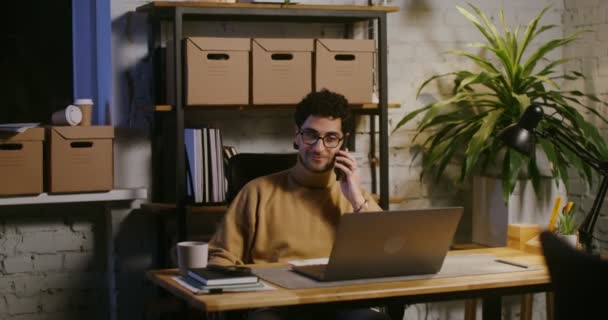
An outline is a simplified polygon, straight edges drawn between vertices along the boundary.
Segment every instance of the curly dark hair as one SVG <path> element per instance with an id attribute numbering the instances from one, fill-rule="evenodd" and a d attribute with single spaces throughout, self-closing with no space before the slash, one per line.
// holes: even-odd
<path id="1" fill-rule="evenodd" d="M 315 116 L 337 118 L 341 119 L 342 132 L 346 133 L 350 132 L 353 125 L 353 117 L 347 100 L 343 95 L 324 89 L 320 90 L 322 91 L 312 92 L 305 96 L 297 106 L 294 115 L 294 119 L 297 126 L 301 127 L 308 117 L 312 115 Z"/>

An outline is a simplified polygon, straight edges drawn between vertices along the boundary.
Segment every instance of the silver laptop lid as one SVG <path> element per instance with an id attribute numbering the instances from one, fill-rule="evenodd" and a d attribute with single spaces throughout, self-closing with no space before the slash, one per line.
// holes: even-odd
<path id="1" fill-rule="evenodd" d="M 325 274 L 325 280 L 338 280 L 437 273 L 441 268 L 445 257 L 450 246 L 463 211 L 463 207 L 451 207 L 447 208 L 439 208 L 360 213 L 342 215 Z"/>

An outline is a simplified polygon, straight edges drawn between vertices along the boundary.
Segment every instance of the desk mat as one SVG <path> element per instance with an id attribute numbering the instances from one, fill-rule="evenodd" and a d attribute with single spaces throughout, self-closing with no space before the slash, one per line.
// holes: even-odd
<path id="1" fill-rule="evenodd" d="M 484 254 L 459 254 L 446 256 L 441 270 L 436 274 L 431 274 L 375 278 L 362 279 L 339 281 L 327 281 L 321 282 L 308 278 L 290 270 L 288 266 L 260 268 L 254 268 L 253 272 L 261 278 L 276 285 L 289 289 L 302 289 L 326 287 L 373 283 L 439 278 L 488 274 L 537 270 L 543 268 L 538 265 L 528 265 L 528 268 L 524 268 L 494 261 L 497 256 Z"/>

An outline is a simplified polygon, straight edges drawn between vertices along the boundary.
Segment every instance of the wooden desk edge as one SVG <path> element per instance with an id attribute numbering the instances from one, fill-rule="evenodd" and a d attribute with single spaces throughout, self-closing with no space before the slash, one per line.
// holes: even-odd
<path id="1" fill-rule="evenodd" d="M 150 270 L 145 275 L 152 281 L 197 308 L 210 312 L 214 312 L 274 306 L 280 306 L 334 302 L 360 301 L 399 297 L 406 298 L 421 295 L 446 295 L 486 290 L 549 285 L 550 278 L 546 268 L 538 270 L 516 272 L 456 277 L 447 277 L 434 279 L 408 280 L 392 282 L 373 283 L 326 288 L 302 289 L 285 289 L 278 286 L 276 290 L 261 292 L 254 292 L 234 293 L 218 295 L 195 295 L 173 282 L 170 277 L 177 275 L 177 270 Z M 492 253 L 498 256 L 530 264 L 544 264 L 543 257 L 506 247 L 498 248 L 463 250 L 449 254 L 478 253 Z"/>

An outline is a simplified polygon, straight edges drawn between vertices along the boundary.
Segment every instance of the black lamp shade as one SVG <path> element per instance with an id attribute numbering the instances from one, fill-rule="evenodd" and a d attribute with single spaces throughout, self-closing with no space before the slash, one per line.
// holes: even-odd
<path id="1" fill-rule="evenodd" d="M 530 131 L 534 131 L 540 121 L 543 117 L 543 111 L 541 107 L 537 104 L 533 104 L 528 107 L 525 111 L 518 123 L 519 126 Z"/>
<path id="2" fill-rule="evenodd" d="M 499 134 L 499 138 L 509 147 L 527 156 L 533 156 L 535 151 L 535 145 L 536 141 L 535 134 L 535 128 L 543 117 L 543 113 L 542 109 L 539 105 L 533 104 L 527 108 L 518 123 L 511 125 L 506 128 Z"/>
<path id="3" fill-rule="evenodd" d="M 534 132 L 523 128 L 518 124 L 514 124 L 504 129 L 504 131 L 500 133 L 499 137 L 508 147 L 512 148 L 522 154 L 528 156 L 533 156 L 535 149 L 535 139 Z"/>

